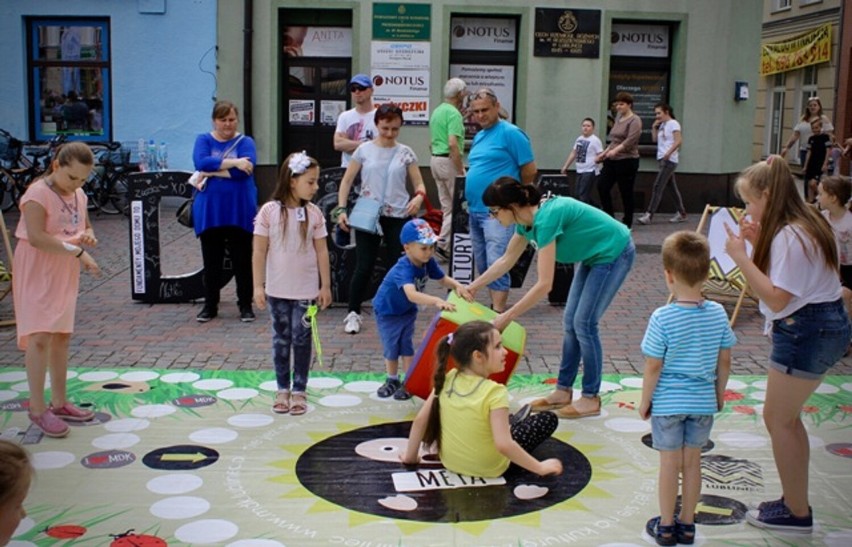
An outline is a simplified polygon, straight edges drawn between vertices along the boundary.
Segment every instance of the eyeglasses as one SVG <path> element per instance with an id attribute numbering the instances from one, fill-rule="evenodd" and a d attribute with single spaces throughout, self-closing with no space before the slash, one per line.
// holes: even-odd
<path id="1" fill-rule="evenodd" d="M 367 88 L 363 86 L 355 84 L 354 84 L 349 87 L 350 92 L 352 92 L 352 93 L 365 91 Z"/>
<path id="2" fill-rule="evenodd" d="M 501 210 L 501 208 L 497 207 L 489 207 L 489 215 L 494 218 L 496 218 L 499 214 Z"/>
<path id="3" fill-rule="evenodd" d="M 487 89 L 476 91 L 471 98 L 471 100 L 480 100 L 489 97 L 496 101 L 497 97 L 493 92 Z"/>

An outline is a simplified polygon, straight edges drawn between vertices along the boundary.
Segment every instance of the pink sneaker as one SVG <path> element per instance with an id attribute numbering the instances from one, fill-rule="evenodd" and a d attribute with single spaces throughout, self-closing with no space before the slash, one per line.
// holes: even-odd
<path id="1" fill-rule="evenodd" d="M 83 422 L 92 420 L 96 415 L 90 410 L 85 410 L 78 407 L 71 403 L 66 401 L 61 407 L 56 408 L 51 405 L 51 409 L 54 415 L 62 420 L 76 422 Z"/>
<path id="2" fill-rule="evenodd" d="M 69 426 L 55 415 L 49 408 L 40 416 L 36 417 L 30 413 L 29 418 L 33 424 L 43 431 L 44 435 L 54 438 L 62 438 L 69 434 Z"/>

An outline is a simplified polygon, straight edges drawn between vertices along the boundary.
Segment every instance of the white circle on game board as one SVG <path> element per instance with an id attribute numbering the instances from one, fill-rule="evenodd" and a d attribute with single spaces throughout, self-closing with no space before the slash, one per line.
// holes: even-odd
<path id="1" fill-rule="evenodd" d="M 9 371 L 7 372 L 0 373 L 0 382 L 18 382 L 26 380 L 26 371 Z"/>
<path id="2" fill-rule="evenodd" d="M 768 441 L 766 437 L 761 435 L 745 432 L 723 432 L 716 438 L 726 445 L 738 448 L 760 448 L 765 447 Z"/>
<path id="3" fill-rule="evenodd" d="M 49 451 L 45 452 L 39 452 L 32 454 L 33 467 L 37 470 L 54 469 L 59 469 L 67 466 L 76 461 L 76 456 L 70 452 L 54 451 Z"/>
<path id="4" fill-rule="evenodd" d="M 203 498 L 191 496 L 176 496 L 160 500 L 151 505 L 150 509 L 150 513 L 156 517 L 167 519 L 176 520 L 192 518 L 199 516 L 210 510 L 210 503 Z"/>
<path id="5" fill-rule="evenodd" d="M 351 407 L 356 406 L 362 403 L 362 399 L 359 397 L 354 395 L 340 394 L 335 394 L 322 397 L 317 401 L 321 406 L 338 408 L 345 407 Z"/>
<path id="6" fill-rule="evenodd" d="M 217 392 L 215 396 L 225 400 L 235 400 L 239 401 L 251 399 L 258 396 L 259 392 L 252 388 L 229 388 Z"/>
<path id="7" fill-rule="evenodd" d="M 814 449 L 821 448 L 825 446 L 825 440 L 820 437 L 812 435 L 808 435 L 810 449 Z"/>
<path id="8" fill-rule="evenodd" d="M 28 541 L 11 540 L 7 545 L 9 547 L 38 547 L 36 544 Z"/>
<path id="9" fill-rule="evenodd" d="M 749 394 L 749 397 L 753 399 L 761 401 L 765 401 L 767 392 L 762 390 L 758 390 L 760 391 L 755 391 Z"/>
<path id="10" fill-rule="evenodd" d="M 27 382 L 21 382 L 8 387 L 11 389 L 20 393 L 25 392 L 29 392 L 29 386 Z M 49 387 L 49 380 L 46 380 L 45 387 Z"/>
<path id="11" fill-rule="evenodd" d="M 240 540 L 226 544 L 226 547 L 286 547 L 285 545 L 275 540 L 263 539 L 247 539 L 243 540 Z"/>
<path id="12" fill-rule="evenodd" d="M 141 431 L 147 429 L 150 425 L 150 420 L 139 418 L 125 418 L 123 419 L 112 420 L 103 424 L 106 430 L 113 433 L 124 433 L 136 431 Z"/>
<path id="13" fill-rule="evenodd" d="M 196 389 L 209 390 L 220 390 L 230 388 L 234 383 L 233 381 L 225 379 L 204 379 L 195 382 L 191 385 Z"/>
<path id="14" fill-rule="evenodd" d="M 767 380 L 763 379 L 762 380 L 758 380 L 752 383 L 751 385 L 757 389 L 766 390 L 767 386 L 768 385 Z"/>
<path id="15" fill-rule="evenodd" d="M 600 393 L 604 393 L 621 390 L 623 389 L 622 385 L 612 382 L 606 381 L 602 381 L 600 387 Z"/>
<path id="16" fill-rule="evenodd" d="M 239 434 L 234 430 L 226 428 L 208 428 L 195 431 L 189 435 L 189 439 L 200 444 L 222 444 L 230 442 L 238 438 Z"/>
<path id="17" fill-rule="evenodd" d="M 79 372 L 72 370 L 68 370 L 66 373 L 66 379 L 71 379 L 75 378 L 79 376 Z"/>
<path id="18" fill-rule="evenodd" d="M 131 433 L 116 433 L 105 435 L 93 439 L 92 444 L 93 446 L 104 450 L 117 449 L 124 449 L 132 447 L 140 442 L 140 437 Z"/>
<path id="19" fill-rule="evenodd" d="M 842 389 L 846 391 L 852 392 L 852 382 L 846 382 L 848 383 L 843 383 L 841 386 Z"/>
<path id="20" fill-rule="evenodd" d="M 220 543 L 231 538 L 237 534 L 239 530 L 238 526 L 232 522 L 220 519 L 207 519 L 193 522 L 184 525 L 178 528 L 175 532 L 175 536 L 178 540 L 186 543 L 211 544 Z"/>
<path id="21" fill-rule="evenodd" d="M 199 374 L 192 372 L 177 372 L 163 375 L 160 379 L 162 382 L 173 384 L 194 382 L 200 378 Z"/>
<path id="22" fill-rule="evenodd" d="M 5 401 L 14 399 L 19 396 L 19 392 L 11 390 L 0 390 L 0 401 Z"/>
<path id="23" fill-rule="evenodd" d="M 356 393 L 367 393 L 376 392 L 383 383 L 376 381 L 355 381 L 347 383 L 343 386 L 345 390 Z"/>
<path id="24" fill-rule="evenodd" d="M 825 394 L 834 394 L 839 392 L 839 388 L 831 384 L 825 383 L 821 383 L 815 390 L 816 393 Z"/>
<path id="25" fill-rule="evenodd" d="M 838 530 L 835 530 L 826 534 L 823 541 L 827 547 L 846 547 L 852 544 L 852 529 L 842 529 Z"/>
<path id="26" fill-rule="evenodd" d="M 16 537 L 25 533 L 29 531 L 36 525 L 36 521 L 28 516 L 21 520 L 19 524 L 12 535 L 12 537 Z"/>
<path id="27" fill-rule="evenodd" d="M 121 380 L 130 381 L 145 382 L 150 381 L 156 379 L 160 376 L 159 373 L 152 371 L 132 371 L 121 374 L 119 377 Z"/>
<path id="28" fill-rule="evenodd" d="M 177 408 L 171 405 L 163 404 L 153 404 L 151 405 L 141 405 L 131 410 L 131 415 L 138 418 L 157 418 L 169 415 L 177 411 Z"/>
<path id="29" fill-rule="evenodd" d="M 746 383 L 736 379 L 729 379 L 726 385 L 726 389 L 734 391 L 742 390 L 748 387 Z"/>
<path id="30" fill-rule="evenodd" d="M 626 387 L 635 388 L 642 388 L 643 379 L 640 377 L 632 377 L 630 378 L 624 378 L 620 380 L 620 384 Z"/>
<path id="31" fill-rule="evenodd" d="M 614 418 L 606 421 L 604 424 L 607 428 L 620 432 L 645 432 L 651 429 L 649 422 L 635 418 Z"/>
<path id="32" fill-rule="evenodd" d="M 333 389 L 338 387 L 342 385 L 343 381 L 337 378 L 327 377 L 318 377 L 314 378 L 310 378 L 308 381 L 307 386 L 311 388 L 320 389 Z"/>
<path id="33" fill-rule="evenodd" d="M 118 373 L 113 371 L 93 371 L 89 372 L 86 372 L 79 375 L 79 380 L 89 382 L 100 382 L 114 379 L 118 377 Z"/>
<path id="34" fill-rule="evenodd" d="M 146 486 L 149 491 L 156 494 L 171 495 L 184 494 L 195 490 L 203 485 L 203 479 L 196 475 L 188 473 L 172 473 L 149 480 Z"/>
<path id="35" fill-rule="evenodd" d="M 235 427 L 250 428 L 264 427 L 271 424 L 274 420 L 273 416 L 262 414 L 240 414 L 229 417 L 227 421 L 228 424 Z"/>
<path id="36" fill-rule="evenodd" d="M 259 388 L 265 391 L 277 392 L 277 387 L 277 383 L 274 379 L 270 381 L 267 381 L 260 384 Z M 310 379 L 308 384 L 310 387 Z"/>

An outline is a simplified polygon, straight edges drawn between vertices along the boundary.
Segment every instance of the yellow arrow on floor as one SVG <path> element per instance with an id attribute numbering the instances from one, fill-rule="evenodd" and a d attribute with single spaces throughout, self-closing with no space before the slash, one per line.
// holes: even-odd
<path id="1" fill-rule="evenodd" d="M 728 508 L 710 506 L 699 503 L 696 508 L 696 513 L 702 513 L 714 514 L 724 516 L 729 516 L 733 513 L 732 509 Z"/>
<path id="2" fill-rule="evenodd" d="M 205 460 L 207 457 L 203 454 L 198 452 L 194 454 L 181 454 L 177 453 L 169 454 L 163 454 L 161 457 L 161 461 L 189 461 L 195 463 Z"/>

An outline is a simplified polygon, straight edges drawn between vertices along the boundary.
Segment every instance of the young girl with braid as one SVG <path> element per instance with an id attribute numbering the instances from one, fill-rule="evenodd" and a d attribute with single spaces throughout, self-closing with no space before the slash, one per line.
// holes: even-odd
<path id="1" fill-rule="evenodd" d="M 447 470 L 460 474 L 479 477 L 496 477 L 502 475 L 512 463 L 541 476 L 562 474 L 562 462 L 554 457 L 541 462 L 529 453 L 552 435 L 558 424 L 558 418 L 551 412 L 543 412 L 528 416 L 510 425 L 507 387 L 488 379 L 489 375 L 504 370 L 506 353 L 500 333 L 492 324 L 482 321 L 473 321 L 462 325 L 455 332 L 443 338 L 438 344 L 438 362 L 434 377 L 434 388 L 413 422 L 406 451 L 401 458 L 404 464 L 414 465 L 420 462 L 420 445 L 435 445 L 442 463 Z M 451 355 L 457 367 L 447 372 L 447 363 Z"/>

